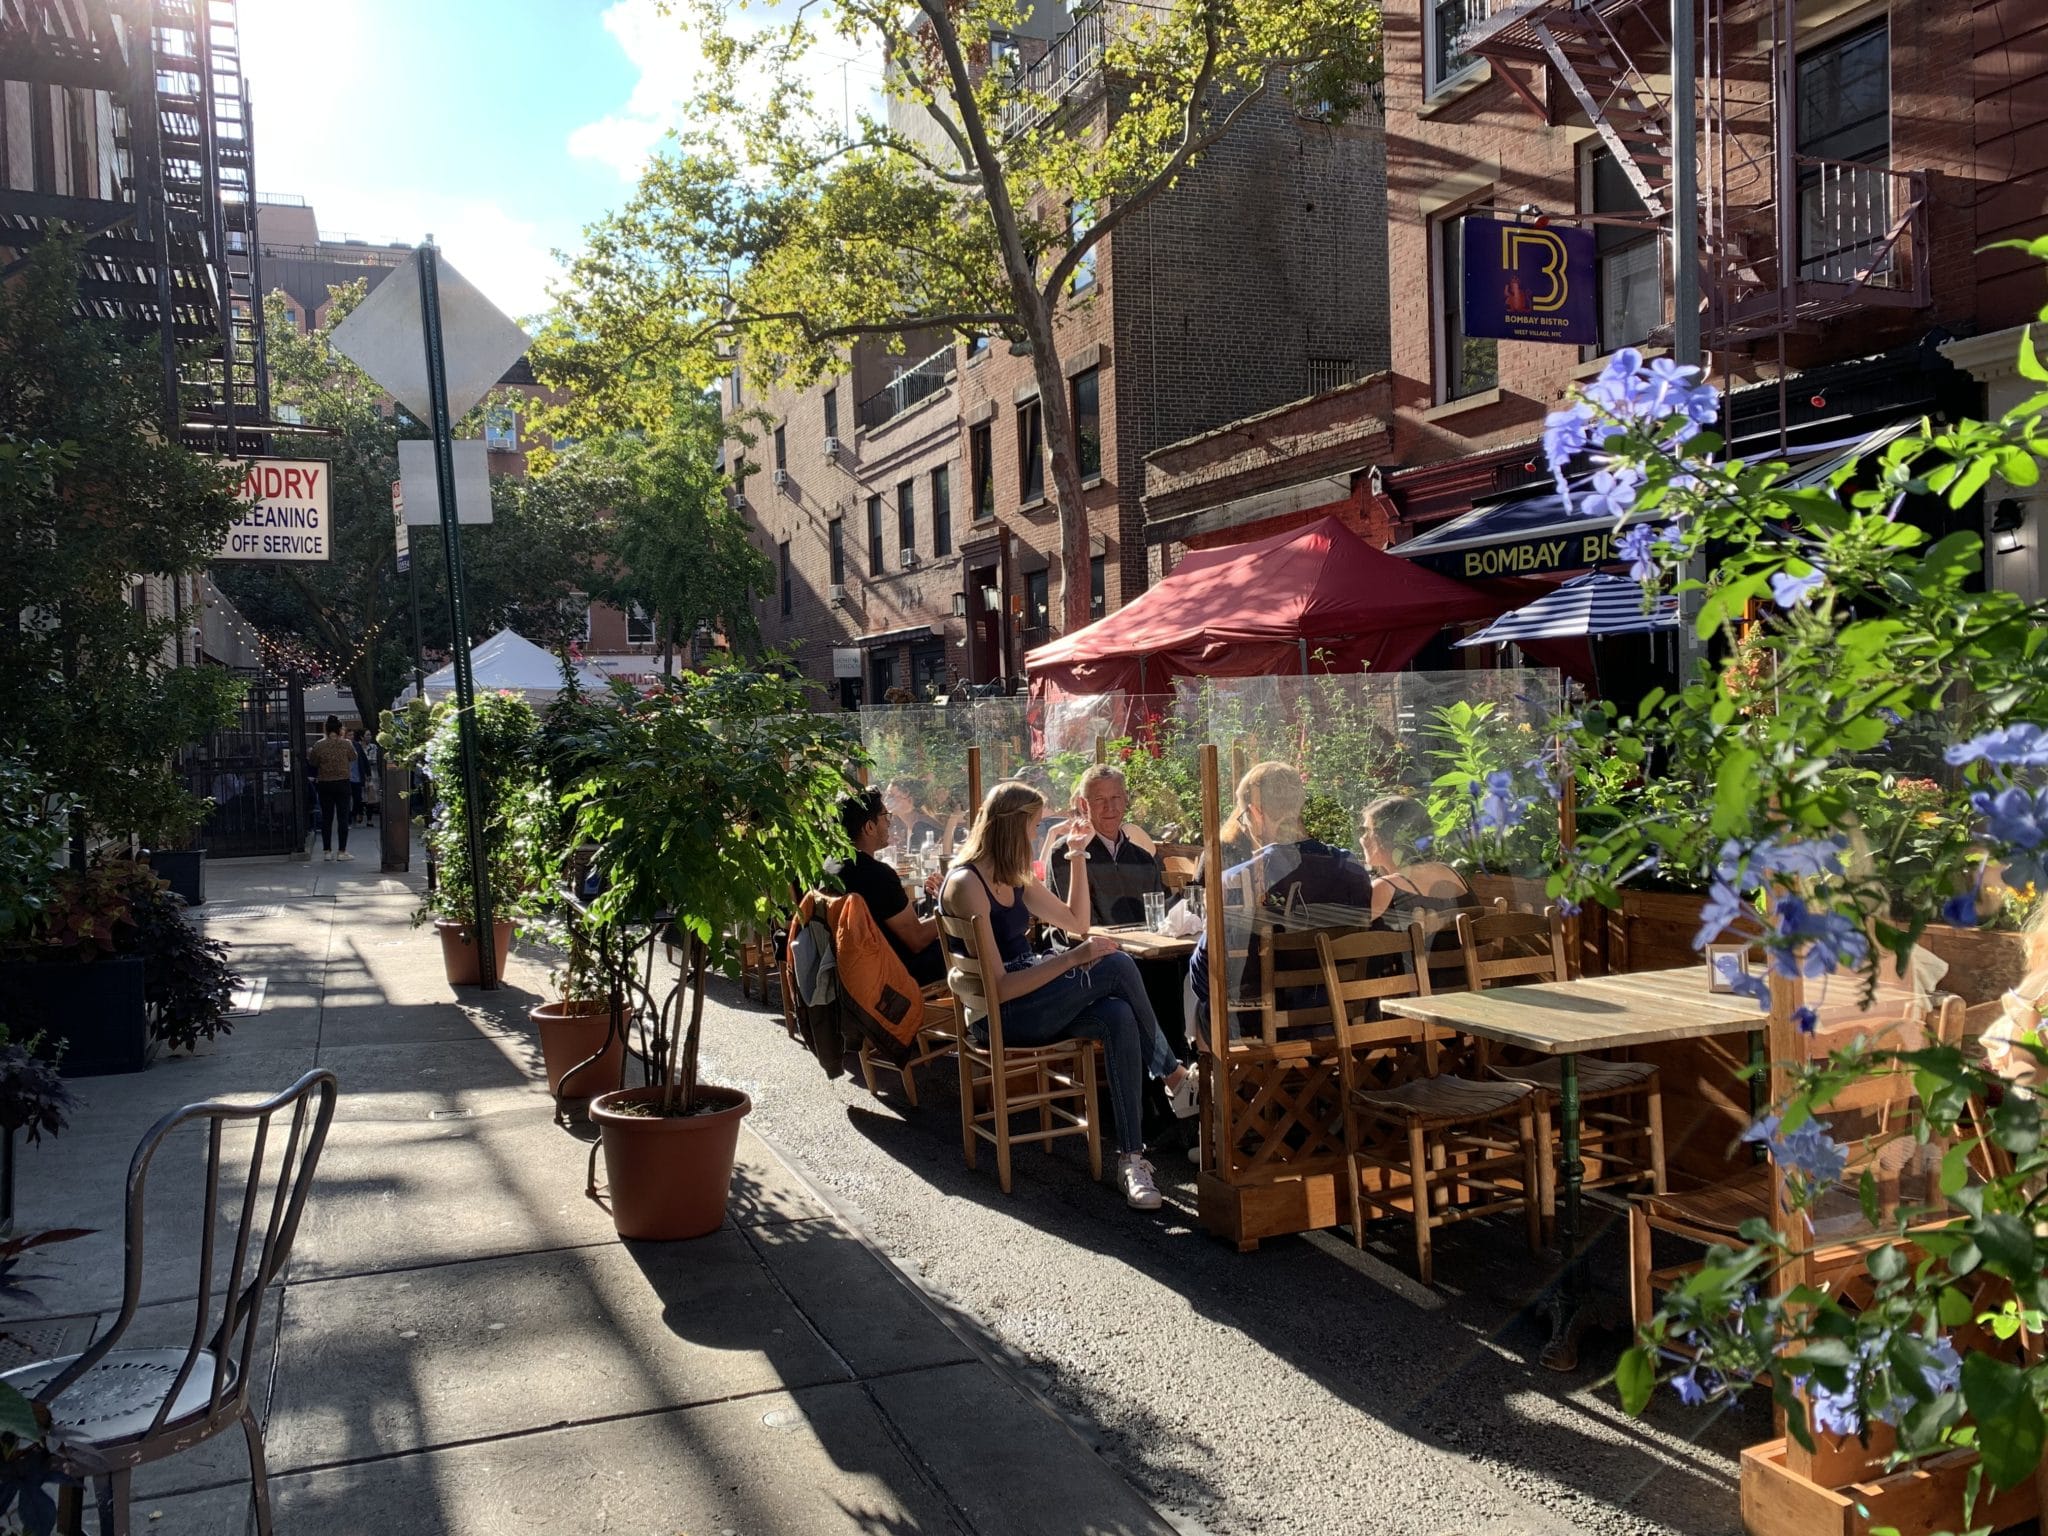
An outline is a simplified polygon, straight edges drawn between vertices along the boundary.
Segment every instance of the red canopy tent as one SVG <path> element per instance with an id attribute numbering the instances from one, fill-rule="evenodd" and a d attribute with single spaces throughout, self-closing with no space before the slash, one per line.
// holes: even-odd
<path id="1" fill-rule="evenodd" d="M 1167 693 L 1178 676 L 1234 677 L 1401 669 L 1444 625 L 1496 617 L 1515 601 L 1485 593 L 1374 548 L 1332 516 L 1278 535 L 1188 555 L 1167 578 L 1103 620 L 1035 649 L 1024 658 L 1036 694 Z"/>

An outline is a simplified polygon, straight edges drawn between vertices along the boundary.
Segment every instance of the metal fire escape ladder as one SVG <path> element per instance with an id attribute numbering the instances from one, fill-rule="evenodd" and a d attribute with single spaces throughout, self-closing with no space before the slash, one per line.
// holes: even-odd
<path id="1" fill-rule="evenodd" d="M 1669 100 L 1655 91 L 1597 9 L 1545 11 L 1530 17 L 1530 29 L 1557 75 L 1569 89 L 1652 217 L 1666 219 L 1673 160 L 1669 131 Z"/>
<path id="2" fill-rule="evenodd" d="M 240 62 L 237 0 L 199 0 L 216 176 L 218 264 L 224 278 L 222 420 L 236 425 L 268 420 L 266 364 L 260 282 L 260 259 L 255 227 L 256 200 L 251 109 Z"/>

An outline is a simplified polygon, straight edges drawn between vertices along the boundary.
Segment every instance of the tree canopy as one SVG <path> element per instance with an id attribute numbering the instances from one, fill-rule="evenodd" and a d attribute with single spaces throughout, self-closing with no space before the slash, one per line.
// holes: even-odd
<path id="1" fill-rule="evenodd" d="M 964 337 L 999 336 L 1032 353 L 1060 514 L 1067 627 L 1088 622 L 1087 531 L 1074 429 L 1062 382 L 1053 314 L 1090 251 L 1160 196 L 1270 97 L 1285 96 L 1298 109 L 1340 119 L 1358 106 L 1380 77 L 1379 8 L 1353 0 L 1175 0 L 1142 6 L 1117 0 L 1085 10 L 1068 42 L 1082 63 L 1099 42 L 1102 104 L 1076 111 L 1028 69 L 1012 68 L 1002 44 L 1025 27 L 1029 8 L 1012 0 L 829 0 L 769 16 L 723 0 L 681 0 L 670 8 L 699 35 L 709 67 L 692 102 L 692 128 L 650 163 L 628 204 L 590 229 L 535 353 L 540 376 L 569 390 L 584 423 L 638 424 L 681 386 L 701 386 L 732 367 L 730 341 L 742 336 L 748 374 L 762 382 L 806 383 L 837 366 L 850 342 L 945 327 Z M 819 49 L 850 46 L 886 56 L 885 110 L 841 119 L 810 85 Z"/>

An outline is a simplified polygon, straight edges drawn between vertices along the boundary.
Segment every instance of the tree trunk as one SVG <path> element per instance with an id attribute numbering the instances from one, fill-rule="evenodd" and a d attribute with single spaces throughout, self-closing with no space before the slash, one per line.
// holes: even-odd
<path id="1" fill-rule="evenodd" d="M 702 939 L 693 934 L 690 943 L 690 958 L 692 994 L 690 1019 L 686 1031 L 680 1038 L 679 1064 L 672 1058 L 663 1113 L 688 1112 L 695 1102 L 702 1021 L 708 968 L 708 952 Z"/>
<path id="2" fill-rule="evenodd" d="M 375 655 L 376 645 L 372 643 L 364 647 L 364 652 L 346 677 L 355 700 L 358 714 L 367 735 L 376 735 L 382 712 L 391 704 L 381 691 Z"/>
<path id="3" fill-rule="evenodd" d="M 1085 627 L 1090 621 L 1090 527 L 1080 473 L 1075 428 L 1049 307 L 1034 290 L 1023 312 L 1030 335 L 1034 370 L 1040 398 L 1041 427 L 1051 464 L 1052 483 L 1060 530 L 1061 628 L 1065 634 Z"/>

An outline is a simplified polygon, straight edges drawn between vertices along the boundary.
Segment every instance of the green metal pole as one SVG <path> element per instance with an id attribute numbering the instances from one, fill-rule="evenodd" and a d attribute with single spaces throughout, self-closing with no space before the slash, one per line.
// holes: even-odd
<path id="1" fill-rule="evenodd" d="M 479 950 L 479 978 L 485 991 L 497 988 L 493 912 L 483 828 L 484 806 L 476 736 L 473 675 L 467 632 L 450 415 L 438 293 L 437 249 L 429 240 L 420 247 L 420 282 L 431 420 L 448 588 L 462 778 L 466 804 L 465 825 L 475 905 L 472 933 Z"/>

